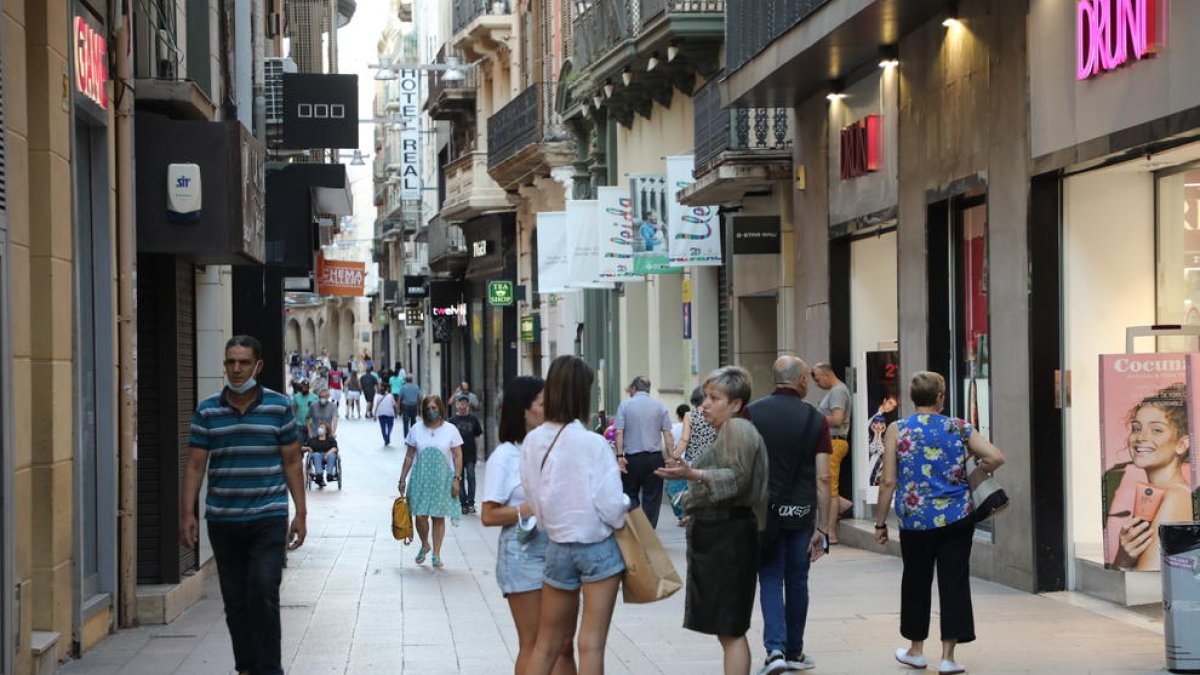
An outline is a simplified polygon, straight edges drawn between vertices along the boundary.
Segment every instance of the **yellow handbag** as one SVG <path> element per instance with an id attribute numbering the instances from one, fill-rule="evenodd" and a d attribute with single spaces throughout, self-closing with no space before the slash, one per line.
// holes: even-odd
<path id="1" fill-rule="evenodd" d="M 394 500 L 392 508 L 392 532 L 394 539 L 404 541 L 405 545 L 411 544 L 413 540 L 413 525 L 411 513 L 405 496 L 401 495 Z"/>

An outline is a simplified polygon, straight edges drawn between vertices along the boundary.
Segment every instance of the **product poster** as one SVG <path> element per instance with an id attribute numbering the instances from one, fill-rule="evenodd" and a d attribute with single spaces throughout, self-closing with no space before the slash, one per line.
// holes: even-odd
<path id="1" fill-rule="evenodd" d="M 613 284 L 600 280 L 600 229 L 596 200 L 568 200 L 566 204 L 565 218 L 570 260 L 567 284 L 568 288 L 613 288 Z"/>
<path id="2" fill-rule="evenodd" d="M 544 294 L 568 292 L 567 284 L 570 276 L 570 263 L 568 233 L 565 212 L 541 212 L 537 214 L 538 274 L 538 293 Z"/>
<path id="3" fill-rule="evenodd" d="M 618 186 L 603 186 L 597 188 L 596 208 L 600 234 L 600 246 L 599 279 L 612 282 L 618 281 L 629 282 L 644 281 L 645 277 L 634 272 L 634 263 L 633 242 L 635 229 L 631 199 L 628 191 Z"/>
<path id="4" fill-rule="evenodd" d="M 863 376 L 865 387 L 866 418 L 862 423 L 866 428 L 866 463 L 858 463 L 866 469 L 860 473 L 860 480 L 865 478 L 865 494 L 867 503 L 877 503 L 878 490 L 882 472 L 884 446 L 883 437 L 888 425 L 897 420 L 899 393 L 899 351 L 868 351 L 863 354 Z"/>
<path id="5" fill-rule="evenodd" d="M 650 274 L 682 274 L 682 268 L 670 266 L 668 255 L 669 229 L 666 219 L 667 211 L 666 177 L 662 174 L 630 174 L 630 196 L 634 227 L 633 240 L 634 272 L 639 275 Z"/>
<path id="6" fill-rule="evenodd" d="M 722 264 L 720 232 L 720 218 L 717 206 L 686 206 L 677 201 L 677 193 L 694 182 L 692 175 L 694 164 L 694 155 L 668 156 L 666 162 L 667 171 L 666 175 L 668 208 L 667 213 L 667 230 L 670 234 L 668 242 L 669 264 L 676 267 L 707 266 L 718 266 Z"/>
<path id="7" fill-rule="evenodd" d="M 1193 516 L 1192 491 L 1193 470 L 1189 462 L 1190 438 L 1189 411 L 1195 411 L 1189 383 L 1196 381 L 1196 368 L 1189 369 L 1189 354 L 1152 353 L 1100 355 L 1100 409 L 1105 558 L 1106 567 L 1153 572 L 1160 569 L 1160 554 L 1157 529 L 1160 523 L 1192 521 Z"/>

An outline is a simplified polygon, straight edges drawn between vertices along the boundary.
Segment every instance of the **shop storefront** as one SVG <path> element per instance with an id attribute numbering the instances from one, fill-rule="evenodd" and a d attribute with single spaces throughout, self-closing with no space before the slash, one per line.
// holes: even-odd
<path id="1" fill-rule="evenodd" d="M 1036 433 L 1059 436 L 1063 450 L 1061 465 L 1045 467 L 1065 485 L 1061 521 L 1038 533 L 1038 548 L 1050 550 L 1061 536 L 1067 585 L 1126 605 L 1160 602 L 1158 546 L 1153 535 L 1148 547 L 1122 546 L 1120 534 L 1140 525 L 1200 518 L 1194 499 L 1198 482 L 1188 424 L 1196 422 L 1196 354 L 1200 346 L 1200 140 L 1200 92 L 1194 68 L 1200 49 L 1191 38 L 1200 28 L 1200 6 L 1180 0 L 1149 0 L 1114 18 L 1114 31 L 1097 24 L 1097 2 L 1065 3 L 1035 0 L 1030 9 L 1031 148 L 1037 176 L 1033 181 L 1030 237 L 1040 237 L 1034 264 L 1034 308 L 1046 321 L 1045 349 L 1061 343 L 1055 363 L 1048 360 L 1030 376 L 1053 377 L 1053 396 L 1033 408 Z"/>
<path id="2" fill-rule="evenodd" d="M 479 416 L 485 430 L 485 446 L 488 450 L 497 444 L 498 406 L 505 384 L 517 375 L 517 343 L 519 339 L 518 312 L 515 302 L 500 304 L 489 298 L 489 283 L 497 281 L 515 282 L 517 274 L 515 213 L 504 213 L 479 217 L 463 224 L 469 258 L 464 287 L 468 310 L 469 365 L 465 379 L 469 381 L 480 402 Z M 460 382 L 453 382 L 447 393 L 457 387 Z"/>

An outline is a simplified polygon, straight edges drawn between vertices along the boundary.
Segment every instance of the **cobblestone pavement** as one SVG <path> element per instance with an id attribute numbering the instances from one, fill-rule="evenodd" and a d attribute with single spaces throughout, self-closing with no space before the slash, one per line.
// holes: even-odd
<path id="1" fill-rule="evenodd" d="M 309 492 L 309 538 L 305 545 L 291 555 L 282 590 L 285 667 L 290 674 L 343 673 L 402 673 L 426 675 L 511 672 L 517 636 L 493 576 L 497 529 L 483 527 L 474 514 L 449 530 L 443 554 L 444 571 L 414 564 L 416 549 L 391 539 L 390 507 L 404 454 L 398 426 L 391 447 L 383 447 L 374 421 L 343 420 L 340 433 L 344 466 L 344 488 Z M 979 640 L 958 650 L 971 673 L 1163 673 L 1162 622 L 1074 594 L 1031 595 L 977 579 L 973 584 Z M 902 642 L 898 634 L 899 561 L 892 557 L 842 546 L 814 566 L 806 647 L 821 673 L 885 673 L 905 671 L 890 656 Z M 233 663 L 217 585 L 210 579 L 207 596 L 171 624 L 118 632 L 58 672 L 95 675 L 194 675 L 231 672 Z M 682 630 L 683 593 L 653 605 L 618 605 L 608 643 L 607 672 L 618 674 L 719 674 L 722 655 L 715 639 Z M 669 513 L 664 513 L 659 532 L 680 571 L 684 570 L 684 537 Z M 762 658 L 761 620 L 755 615 L 750 635 L 756 662 Z M 480 486 L 486 468 L 480 463 Z"/>

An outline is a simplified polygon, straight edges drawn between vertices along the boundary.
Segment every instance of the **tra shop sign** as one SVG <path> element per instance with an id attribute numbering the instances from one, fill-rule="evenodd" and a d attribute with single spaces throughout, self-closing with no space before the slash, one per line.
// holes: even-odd
<path id="1" fill-rule="evenodd" d="M 103 110 L 107 110 L 109 103 L 106 88 L 108 77 L 108 59 L 107 44 L 102 27 L 89 16 L 82 13 L 75 16 L 73 28 L 75 87 L 77 92 Z"/>
<path id="2" fill-rule="evenodd" d="M 1118 68 L 1131 62 L 1153 56 L 1157 45 L 1157 0 L 1080 0 L 1076 6 L 1076 79 L 1081 81 Z"/>
<path id="3" fill-rule="evenodd" d="M 870 115 L 843 128 L 840 134 L 840 176 L 842 180 L 853 179 L 876 171 L 881 167 L 883 146 L 882 137 L 882 117 L 878 115 Z"/>
<path id="4" fill-rule="evenodd" d="M 319 254 L 317 261 L 317 294 L 323 296 L 340 296 L 361 297 L 364 293 L 365 263 L 361 262 L 326 260 L 323 254 Z"/>

